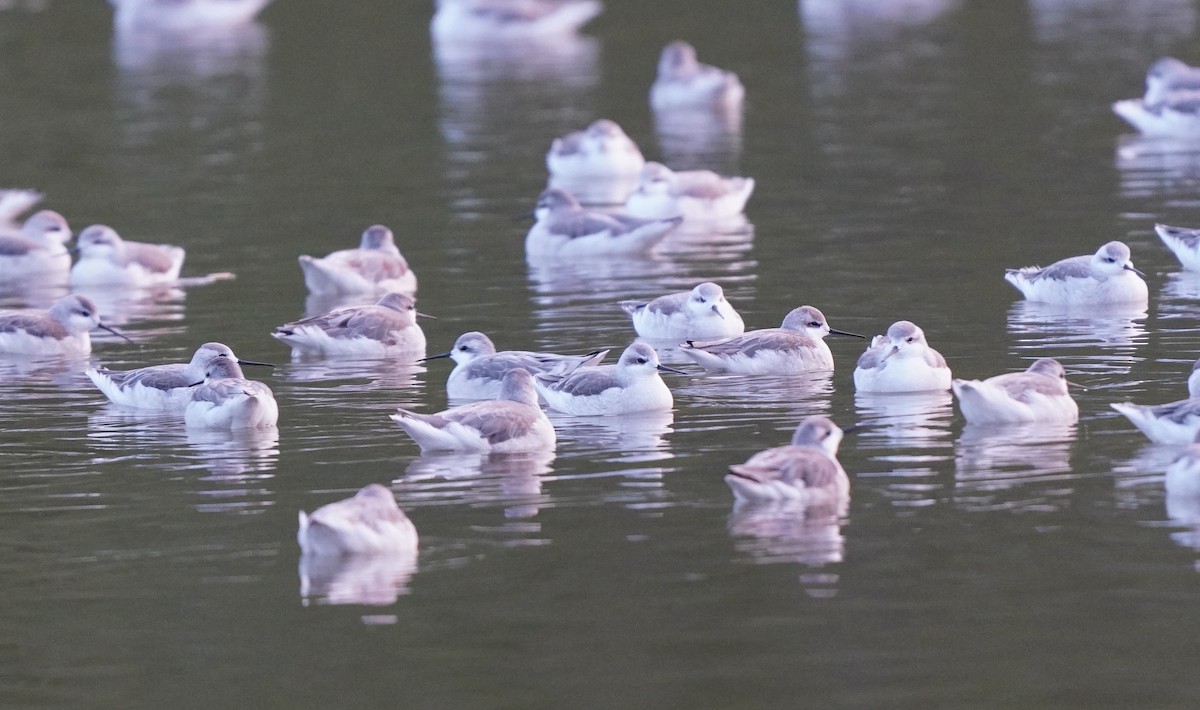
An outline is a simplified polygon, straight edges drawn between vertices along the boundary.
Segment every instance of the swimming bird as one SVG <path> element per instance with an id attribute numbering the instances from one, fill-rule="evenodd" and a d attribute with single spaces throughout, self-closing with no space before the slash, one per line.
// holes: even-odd
<path id="1" fill-rule="evenodd" d="M 1059 305 L 1075 305 L 1143 302 L 1148 299 L 1148 288 L 1141 272 L 1133 266 L 1128 246 L 1117 240 L 1104 245 L 1092 256 L 1080 256 L 1064 259 L 1045 267 L 1028 267 L 1006 270 L 1005 279 L 1022 293 L 1027 300 Z"/>
<path id="2" fill-rule="evenodd" d="M 0 233 L 0 279 L 13 279 L 46 274 L 67 274 L 71 266 L 71 256 L 65 245 L 73 237 L 66 220 L 59 213 L 49 210 L 42 210 L 27 218 L 18 232 Z"/>
<path id="3" fill-rule="evenodd" d="M 625 204 L 626 211 L 635 216 L 645 218 L 664 218 L 680 216 L 693 221 L 726 219 L 741 214 L 755 186 L 753 178 L 735 177 L 723 177 L 709 170 L 673 171 L 661 163 L 649 162 L 643 167 L 637 189 L 630 195 Z"/>
<path id="4" fill-rule="evenodd" d="M 1200 431 L 1200 360 L 1196 360 L 1187 382 L 1188 394 L 1187 399 L 1159 405 L 1137 405 L 1130 403 L 1110 403 L 1111 407 L 1126 417 L 1153 442 L 1167 444 L 1190 444 Z"/>
<path id="5" fill-rule="evenodd" d="M 445 358 L 452 358 L 456 364 L 446 381 L 447 397 L 454 399 L 494 399 L 499 398 L 503 376 L 511 369 L 520 368 L 532 374 L 555 371 L 568 371 L 598 364 L 607 354 L 608 350 L 596 351 L 580 356 L 524 351 L 497 351 L 492 341 L 484 333 L 473 331 L 460 335 L 449 352 L 427 357 L 423 361 Z"/>
<path id="6" fill-rule="evenodd" d="M 1069 393 L 1065 371 L 1059 362 L 1050 358 L 1041 358 L 1032 363 L 1026 371 L 999 375 L 981 381 L 957 379 L 952 381 L 952 388 L 964 417 L 968 423 L 997 424 L 1044 422 L 1073 423 L 1078 420 L 1078 406 Z"/>
<path id="7" fill-rule="evenodd" d="M 395 244 L 392 230 L 382 225 L 374 225 L 363 231 L 359 248 L 335 251 L 324 257 L 316 258 L 306 255 L 299 256 L 299 261 L 308 290 L 315 294 L 382 294 L 388 292 L 415 293 L 418 281 Z"/>
<path id="8" fill-rule="evenodd" d="M 0 352 L 39 355 L 87 355 L 91 350 L 90 330 L 97 328 L 105 330 L 132 343 L 129 338 L 101 322 L 96 306 L 89 298 L 78 294 L 74 294 L 59 299 L 47 310 L 0 311 Z"/>
<path id="9" fill-rule="evenodd" d="M 1195 229 L 1169 226 L 1164 224 L 1155 224 L 1155 232 L 1163 242 L 1177 258 L 1185 270 L 1200 271 L 1200 229 Z"/>
<path id="10" fill-rule="evenodd" d="M 828 370 L 834 367 L 832 354 L 824 340 L 829 333 L 863 338 L 864 336 L 830 328 L 824 315 L 814 307 L 805 305 L 789 312 L 779 328 L 753 330 L 738 336 L 709 342 L 690 341 L 680 347 L 682 352 L 707 369 L 754 375 L 775 374 L 796 374 L 816 370 Z"/>
<path id="11" fill-rule="evenodd" d="M 1200 500 L 1200 434 L 1187 447 L 1166 469 L 1164 483 L 1167 500 L 1168 513 L 1174 518 L 1181 517 L 1172 511 L 1186 511 L 1191 514 L 1189 522 L 1197 522 L 1195 514 L 1200 508 L 1197 504 Z"/>
<path id="12" fill-rule="evenodd" d="M 435 13 L 430 26 L 432 35 L 439 41 L 500 42 L 526 40 L 541 40 L 558 36 L 571 36 L 583 25 L 602 12 L 603 4 L 597 0 L 584 0 L 565 2 L 553 0 L 437 0 Z"/>
<path id="13" fill-rule="evenodd" d="M 108 0 L 114 7 L 114 26 L 122 30 L 165 31 L 200 31 L 208 29 L 232 27 L 250 22 L 272 0 Z"/>
<path id="14" fill-rule="evenodd" d="M 401 409 L 390 417 L 425 451 L 449 450 L 454 451 L 503 452 L 535 451 L 553 448 L 557 440 L 554 428 L 540 407 L 532 375 L 520 368 L 513 368 L 503 376 L 498 399 L 475 402 L 454 407 L 431 416 Z"/>
<path id="15" fill-rule="evenodd" d="M 929 346 L 923 330 L 911 322 L 902 320 L 889 327 L 886 336 L 876 336 L 867 350 L 860 356 L 854 374 L 855 388 L 861 392 L 913 392 L 951 389 L 951 372 L 942 355 Z"/>
<path id="16" fill-rule="evenodd" d="M 1172 92 L 1183 90 L 1200 90 L 1200 67 L 1193 67 L 1180 60 L 1170 57 L 1164 57 L 1155 61 L 1147 72 L 1145 84 L 1145 92 L 1142 99 L 1147 106 L 1155 106 L 1163 103 Z"/>
<path id="17" fill-rule="evenodd" d="M 713 282 L 704 282 L 694 287 L 691 291 L 675 293 L 659 297 L 647 302 L 630 300 L 618 303 L 631 317 L 635 330 L 642 338 L 677 341 L 686 340 L 726 338 L 742 334 L 745 328 L 743 320 L 725 298 L 722 288 Z"/>
<path id="18" fill-rule="evenodd" d="M 551 408 L 572 415 L 610 415 L 644 411 L 669 410 L 673 408 L 673 396 L 659 374 L 660 371 L 688 374 L 661 364 L 654 348 L 644 342 L 635 342 L 625 349 L 616 365 L 610 365 L 578 368 L 566 373 L 556 372 L 538 374 L 535 379 L 536 388 Z"/>
<path id="19" fill-rule="evenodd" d="M 1157 60 L 1150 68 L 1146 77 L 1145 92 L 1142 98 L 1119 100 L 1112 105 L 1113 111 L 1143 134 L 1151 136 L 1176 137 L 1191 137 L 1200 135 L 1200 67 L 1192 67 L 1177 59 L 1167 57 Z"/>
<path id="20" fill-rule="evenodd" d="M 186 254 L 182 247 L 165 244 L 153 244 L 124 240 L 110 227 L 103 225 L 92 225 L 82 230 L 78 237 L 76 248 L 80 258 L 70 270 L 70 282 L 72 286 L 98 286 L 119 285 L 140 287 L 177 281 Z"/>
<path id="21" fill-rule="evenodd" d="M 304 555 L 332 556 L 395 553 L 415 553 L 418 546 L 418 535 L 414 526 L 397 504 L 392 491 L 379 484 L 370 484 L 359 490 L 353 497 L 324 505 L 310 514 L 300 511 L 297 539 Z"/>
<path id="22" fill-rule="evenodd" d="M 547 168 L 552 176 L 560 178 L 581 178 L 598 179 L 638 176 L 646 162 L 639 148 L 614 121 L 599 118 L 582 131 L 577 131 L 555 139 L 546 157 Z"/>
<path id="23" fill-rule="evenodd" d="M 674 41 L 664 47 L 658 63 L 657 77 L 650 90 L 650 106 L 656 111 L 684 108 L 701 108 L 732 109 L 740 107 L 746 91 L 735 73 L 698 62 L 695 48 L 685 41 Z"/>
<path id="24" fill-rule="evenodd" d="M 6 227 L 11 231 L 19 231 L 18 217 L 39 202 L 45 195 L 39 191 L 30 189 L 10 188 L 0 190 L 0 225 Z"/>
<path id="25" fill-rule="evenodd" d="M 291 346 L 295 353 L 304 352 L 332 355 L 375 356 L 408 353 L 424 355 L 427 340 L 416 320 L 419 313 L 411 296 L 399 293 L 389 293 L 374 304 L 339 308 L 324 314 L 281 325 L 271 335 L 277 339 Z"/>
<path id="26" fill-rule="evenodd" d="M 790 444 L 758 452 L 744 463 L 730 466 L 730 473 L 724 477 L 738 502 L 796 501 L 804 505 L 837 504 L 848 500 L 850 489 L 849 477 L 835 456 L 844 433 L 832 420 L 823 416 L 810 416 L 801 421 L 793 434 Z"/>
<path id="27" fill-rule="evenodd" d="M 526 237 L 526 255 L 531 258 L 546 257 L 562 258 L 595 255 L 624 255 L 649 252 L 683 221 L 681 216 L 667 219 L 643 219 L 615 212 L 586 209 L 569 193 L 559 188 L 548 188 L 538 198 L 535 213 L 537 220 Z"/>
<path id="28" fill-rule="evenodd" d="M 184 409 L 185 425 L 192 428 L 223 429 L 267 428 L 276 426 L 278 419 L 278 405 L 269 387 L 263 383 L 246 379 L 235 359 L 217 357 L 209 362 L 203 382 L 193 389 L 192 399 Z"/>
<path id="29" fill-rule="evenodd" d="M 229 347 L 219 342 L 208 342 L 197 348 L 189 363 L 174 363 L 150 366 L 126 371 L 90 368 L 84 372 L 102 393 L 113 403 L 125 407 L 161 411 L 183 411 L 192 400 L 195 387 L 204 380 L 209 366 L 213 360 L 220 358 L 230 359 L 241 365 L 274 366 L 266 363 L 238 359 Z"/>

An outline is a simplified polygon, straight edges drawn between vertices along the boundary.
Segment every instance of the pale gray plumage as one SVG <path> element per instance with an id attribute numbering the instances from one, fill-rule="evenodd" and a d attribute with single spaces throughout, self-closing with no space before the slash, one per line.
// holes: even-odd
<path id="1" fill-rule="evenodd" d="M 278 339 L 294 344 L 294 337 L 302 328 L 314 328 L 334 339 L 345 339 L 362 338 L 380 342 L 385 345 L 397 345 L 402 337 L 401 332 L 414 326 L 416 313 L 415 300 L 408 295 L 390 292 L 373 305 L 347 307 L 279 326 L 272 335 Z"/>

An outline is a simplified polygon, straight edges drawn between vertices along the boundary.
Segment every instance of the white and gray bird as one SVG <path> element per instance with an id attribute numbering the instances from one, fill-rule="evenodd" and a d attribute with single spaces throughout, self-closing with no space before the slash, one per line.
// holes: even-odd
<path id="1" fill-rule="evenodd" d="M 552 39 L 572 37 L 580 27 L 602 12 L 603 4 L 598 0 L 575 0 L 564 2 L 557 0 L 437 0 L 435 13 L 430 26 L 432 36 L 439 42 L 508 43 L 523 41 L 544 41 Z"/>
<path id="2" fill-rule="evenodd" d="M 245 378 L 236 360 L 218 357 L 209 362 L 203 383 L 193 389 L 192 400 L 186 406 L 184 412 L 186 426 L 190 428 L 215 429 L 238 429 L 267 428 L 276 426 L 278 419 L 278 405 L 269 387 L 262 383 Z"/>
<path id="3" fill-rule="evenodd" d="M 68 223 L 59 213 L 49 210 L 42 210 L 27 218 L 19 230 L 0 232 L 0 280 L 12 280 L 56 274 L 67 275 L 71 267 L 71 255 L 65 244 L 73 237 Z"/>
<path id="4" fill-rule="evenodd" d="M 1184 269 L 1191 271 L 1200 271 L 1200 229 L 1187 228 L 1170 226 L 1163 224 L 1155 224 L 1155 231 L 1161 240 L 1176 257 Z"/>
<path id="5" fill-rule="evenodd" d="M 618 212 L 584 208 L 570 193 L 558 188 L 549 188 L 542 192 L 536 204 L 535 215 L 537 220 L 528 233 L 525 244 L 527 258 L 535 260 L 543 258 L 562 259 L 591 256 L 629 255 L 649 252 L 683 221 L 681 216 L 664 219 L 645 219 Z"/>
<path id="6" fill-rule="evenodd" d="M 34 355 L 64 355 L 73 356 L 86 355 L 91 352 L 90 331 L 98 327 L 131 342 L 129 338 L 101 322 L 96 306 L 89 298 L 75 293 L 59 299 L 47 310 L 34 309 L 0 312 L 0 352 Z"/>
<path id="7" fill-rule="evenodd" d="M 898 321 L 890 326 L 885 336 L 876 336 L 869 347 L 859 358 L 853 377 L 858 392 L 910 392 L 944 390 L 950 389 L 952 379 L 950 370 L 941 354 L 929 346 L 923 330 L 910 321 Z"/>
<path id="8" fill-rule="evenodd" d="M 625 349 L 617 364 L 591 367 L 581 367 L 566 373 L 543 373 L 536 376 L 535 381 L 538 391 L 552 409 L 572 415 L 613 415 L 646 411 L 665 411 L 673 408 L 673 396 L 659 373 L 663 371 L 687 374 L 661 364 L 654 348 L 644 342 L 635 342 Z"/>
<path id="9" fill-rule="evenodd" d="M 551 147 L 546 156 L 546 164 L 551 176 L 560 179 L 612 179 L 637 176 L 646 162 L 639 148 L 614 121 L 599 118 L 582 131 L 576 131 L 553 140 Z"/>
<path id="10" fill-rule="evenodd" d="M 796 501 L 803 505 L 837 505 L 849 500 L 850 482 L 848 476 L 836 457 L 844 432 L 826 416 L 810 416 L 801 421 L 793 434 L 790 444 L 758 452 L 744 463 L 731 466 L 725 480 L 739 502 Z"/>
<path id="11" fill-rule="evenodd" d="M 654 340 L 699 340 L 725 338 L 742 334 L 745 329 L 743 319 L 726 299 L 722 288 L 714 282 L 704 282 L 687 291 L 670 294 L 656 298 L 648 302 L 631 300 L 618 303 L 631 317 L 634 328 L 640 337 Z"/>
<path id="12" fill-rule="evenodd" d="M 417 530 L 398 505 L 392 492 L 381 484 L 370 484 L 359 490 L 353 497 L 324 505 L 309 514 L 300 511 L 297 538 L 303 555 L 337 556 L 383 554 L 416 554 L 418 543 Z"/>
<path id="13" fill-rule="evenodd" d="M 695 48 L 685 41 L 674 41 L 664 47 L 658 63 L 657 77 L 650 90 L 650 104 L 653 110 L 660 111 L 684 108 L 729 110 L 740 108 L 746 91 L 735 73 L 698 62 Z"/>
<path id="14" fill-rule="evenodd" d="M 100 368 L 88 368 L 85 373 L 102 393 L 114 404 L 128 408 L 161 411 L 184 411 L 193 397 L 193 388 L 202 383 L 213 360 L 220 358 L 230 359 L 241 365 L 274 366 L 266 363 L 238 359 L 230 347 L 218 342 L 208 342 L 197 349 L 188 363 L 175 363 L 155 365 L 126 371 L 117 371 Z"/>
<path id="15" fill-rule="evenodd" d="M 1059 305 L 1093 305 L 1117 303 L 1140 303 L 1148 300 L 1148 288 L 1141 272 L 1133 266 L 1128 246 L 1117 240 L 1104 245 L 1093 255 L 1076 256 L 1061 260 L 1046 267 L 1028 267 L 1006 270 L 1005 279 L 1022 293 L 1027 300 Z"/>
<path id="16" fill-rule="evenodd" d="M 1111 403 L 1111 407 L 1126 417 L 1153 442 L 1168 444 L 1187 444 L 1192 442 L 1200 431 L 1200 360 L 1197 360 L 1187 381 L 1188 399 L 1157 405 L 1137 405 L 1130 403 Z"/>
<path id="17" fill-rule="evenodd" d="M 1193 67 L 1175 58 L 1165 57 L 1156 61 L 1147 72 L 1144 95 L 1140 98 L 1119 100 L 1112 105 L 1113 111 L 1144 135 L 1160 137 L 1191 137 L 1200 136 L 1200 67 Z"/>
<path id="18" fill-rule="evenodd" d="M 513 368 L 503 376 L 498 399 L 475 402 L 454 407 L 433 415 L 421 414 L 402 409 L 390 417 L 425 451 L 521 452 L 552 449 L 557 441 L 554 428 L 540 407 L 532 375 L 523 369 Z"/>
<path id="19" fill-rule="evenodd" d="M 805 305 L 788 312 L 780 327 L 749 331 L 741 335 L 711 342 L 690 341 L 681 346 L 681 351 L 707 369 L 754 375 L 777 375 L 796 374 L 817 370 L 829 370 L 834 367 L 833 356 L 824 339 L 829 333 L 861 338 L 865 336 L 834 329 L 829 326 L 823 313 L 814 307 Z"/>
<path id="20" fill-rule="evenodd" d="M 505 374 L 511 369 L 520 368 L 532 374 L 544 372 L 565 371 L 599 364 L 607 354 L 609 350 L 601 350 L 578 356 L 526 351 L 497 351 L 492 341 L 484 333 L 473 331 L 459 335 L 450 351 L 424 358 L 424 361 L 445 358 L 451 359 L 456 363 L 446 382 L 447 396 L 452 399 L 495 399 L 500 396 L 501 384 Z"/>
<path id="21" fill-rule="evenodd" d="M 423 356 L 426 348 L 426 338 L 416 319 L 418 315 L 413 297 L 400 293 L 389 293 L 374 304 L 339 308 L 330 312 L 278 326 L 271 336 L 291 346 L 294 354 L 309 353 L 366 357 L 380 357 L 386 355 L 406 355 Z"/>
<path id="22" fill-rule="evenodd" d="M 682 215 L 687 221 L 710 221 L 726 219 L 740 215 L 755 186 L 753 178 L 737 177 L 724 177 L 710 170 L 674 171 L 659 162 L 647 162 L 640 175 L 638 186 L 625 202 L 625 210 L 636 217 L 661 219 Z"/>
<path id="23" fill-rule="evenodd" d="M 1065 370 L 1058 361 L 1050 358 L 1041 358 L 1032 363 L 1025 371 L 1002 374 L 981 381 L 957 379 L 952 381 L 952 388 L 964 417 L 968 423 L 985 424 L 1006 424 L 1038 422 L 1072 423 L 1078 420 L 1078 406 L 1069 393 Z"/>
<path id="24" fill-rule="evenodd" d="M 320 259 L 301 254 L 299 261 L 308 290 L 313 294 L 332 295 L 360 294 L 379 295 L 389 292 L 415 293 L 418 281 L 395 243 L 392 231 L 384 225 L 373 225 L 363 232 L 358 248 L 335 251 Z"/>
<path id="25" fill-rule="evenodd" d="M 182 247 L 165 244 L 152 244 L 122 239 L 115 230 L 105 225 L 92 225 L 82 230 L 77 239 L 76 248 L 79 258 L 70 271 L 70 282 L 72 286 L 125 286 L 140 287 L 177 281 L 186 255 Z"/>

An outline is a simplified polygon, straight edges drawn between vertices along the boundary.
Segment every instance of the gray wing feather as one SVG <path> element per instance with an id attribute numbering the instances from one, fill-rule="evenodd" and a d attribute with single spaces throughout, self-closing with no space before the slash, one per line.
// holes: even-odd
<path id="1" fill-rule="evenodd" d="M 1195 417 L 1200 416 L 1200 398 L 1192 398 L 1160 405 L 1151 406 L 1146 408 L 1158 419 L 1163 419 L 1182 424 Z"/>
<path id="2" fill-rule="evenodd" d="M 155 366 L 124 372 L 106 372 L 116 384 L 123 386 L 131 386 L 137 384 L 153 389 L 166 390 L 195 385 L 197 381 L 190 381 L 186 374 L 186 365 L 178 364 Z"/>
<path id="3" fill-rule="evenodd" d="M 998 376 L 995 383 L 1004 388 L 1009 395 L 1019 401 L 1028 402 L 1030 395 L 1035 393 L 1045 396 L 1059 396 L 1063 393 L 1059 382 L 1052 378 L 1037 374 L 1022 372 Z"/>
<path id="4" fill-rule="evenodd" d="M 23 331 L 35 337 L 48 337 L 56 339 L 66 338 L 68 334 L 65 327 L 57 321 L 38 313 L 12 313 L 0 317 L 0 332 L 14 332 Z"/>
<path id="5" fill-rule="evenodd" d="M 136 262 L 148 270 L 157 273 L 169 272 L 173 265 L 172 259 L 168 250 L 172 248 L 168 245 L 155 245 L 125 241 L 126 258 L 130 262 Z"/>
<path id="6" fill-rule="evenodd" d="M 492 445 L 519 437 L 528 433 L 533 419 L 528 405 L 498 400 L 469 404 L 444 412 L 440 416 L 449 421 L 454 421 L 477 430 Z"/>
<path id="7" fill-rule="evenodd" d="M 552 380 L 545 385 L 550 389 L 577 396 L 596 396 L 607 390 L 619 386 L 611 373 L 613 366 L 604 366 L 600 367 L 591 367 L 574 370 L 568 375 L 556 381 Z"/>
<path id="8" fill-rule="evenodd" d="M 23 256 L 33 251 L 37 251 L 43 249 L 41 245 L 34 241 L 20 236 L 12 235 L 0 236 L 0 255 L 9 256 Z"/>
<path id="9" fill-rule="evenodd" d="M 1021 274 L 1031 281 L 1045 279 L 1065 280 L 1071 278 L 1086 278 L 1091 276 L 1091 256 L 1078 256 L 1059 261 L 1044 268 L 1030 267 L 1008 271 Z"/>
<path id="10" fill-rule="evenodd" d="M 779 329 L 764 329 L 720 341 L 705 343 L 695 343 L 694 347 L 713 354 L 731 356 L 739 353 L 752 358 L 759 350 L 774 350 L 789 351 L 806 349 L 814 345 L 812 339 L 801 333 Z"/>

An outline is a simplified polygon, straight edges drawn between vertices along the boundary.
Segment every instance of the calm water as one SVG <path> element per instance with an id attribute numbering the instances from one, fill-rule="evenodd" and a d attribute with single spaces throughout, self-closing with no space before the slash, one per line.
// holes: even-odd
<path id="1" fill-rule="evenodd" d="M 257 24 L 215 37 L 115 36 L 106 3 L 50 0 L 42 11 L 0 10 L 0 183 L 39 187 L 76 228 L 104 221 L 129 238 L 185 244 L 188 274 L 234 270 L 237 281 L 145 294 L 95 294 L 105 315 L 143 345 L 98 336 L 93 361 L 119 368 L 186 359 L 199 342 L 221 339 L 245 357 L 283 363 L 266 375 L 282 406 L 280 431 L 258 435 L 194 434 L 172 419 L 133 416 L 106 406 L 74 362 L 0 360 L 0 661 L 0 705 L 7 707 L 476 707 L 1193 706 L 1200 522 L 1163 506 L 1162 471 L 1178 450 L 1152 445 L 1106 405 L 1177 400 L 1200 349 L 1200 277 L 1185 275 L 1151 231 L 1154 222 L 1200 224 L 1200 149 L 1130 137 L 1107 104 L 1140 93 L 1145 66 L 1166 52 L 1196 62 L 1197 6 L 1184 0 L 944 1 L 766 3 L 615 0 L 577 43 L 497 56 L 430 45 L 426 3 L 275 1 Z M 821 307 L 834 327 L 873 335 L 902 317 L 919 323 L 959 376 L 984 377 L 1054 355 L 1085 385 L 1078 426 L 979 431 L 965 426 L 948 396 L 855 398 L 850 373 L 862 341 L 830 338 L 838 371 L 806 378 L 672 377 L 675 412 L 615 420 L 560 417 L 557 454 L 529 457 L 422 456 L 385 416 L 396 406 L 442 409 L 448 365 L 294 360 L 266 333 L 311 308 L 294 257 L 350 246 L 372 222 L 390 224 L 415 271 L 432 354 L 469 329 L 488 331 L 501 347 L 579 352 L 628 344 L 633 331 L 614 302 L 719 281 L 751 327 L 772 326 L 802 302 Z M 756 177 L 745 225 L 675 238 L 659 259 L 532 268 L 521 250 L 550 139 L 603 115 L 619 121 L 649 157 Z M 784 442 L 800 415 L 871 424 L 842 444 L 854 498 L 845 519 L 812 519 L 788 510 L 735 511 L 722 472 L 756 450 Z M 295 516 L 372 482 L 389 483 L 422 534 L 416 570 L 379 563 L 299 570 Z M 1109 239 L 1127 240 L 1152 287 L 1149 310 L 1049 312 L 1017 301 L 1000 269 L 1090 252 Z M 739 71 L 749 91 L 743 130 L 686 138 L 651 117 L 645 99 L 660 46 L 680 36 L 694 42 L 704 60 Z M 47 302 L 54 288 L 0 293 L 4 307 Z"/>

